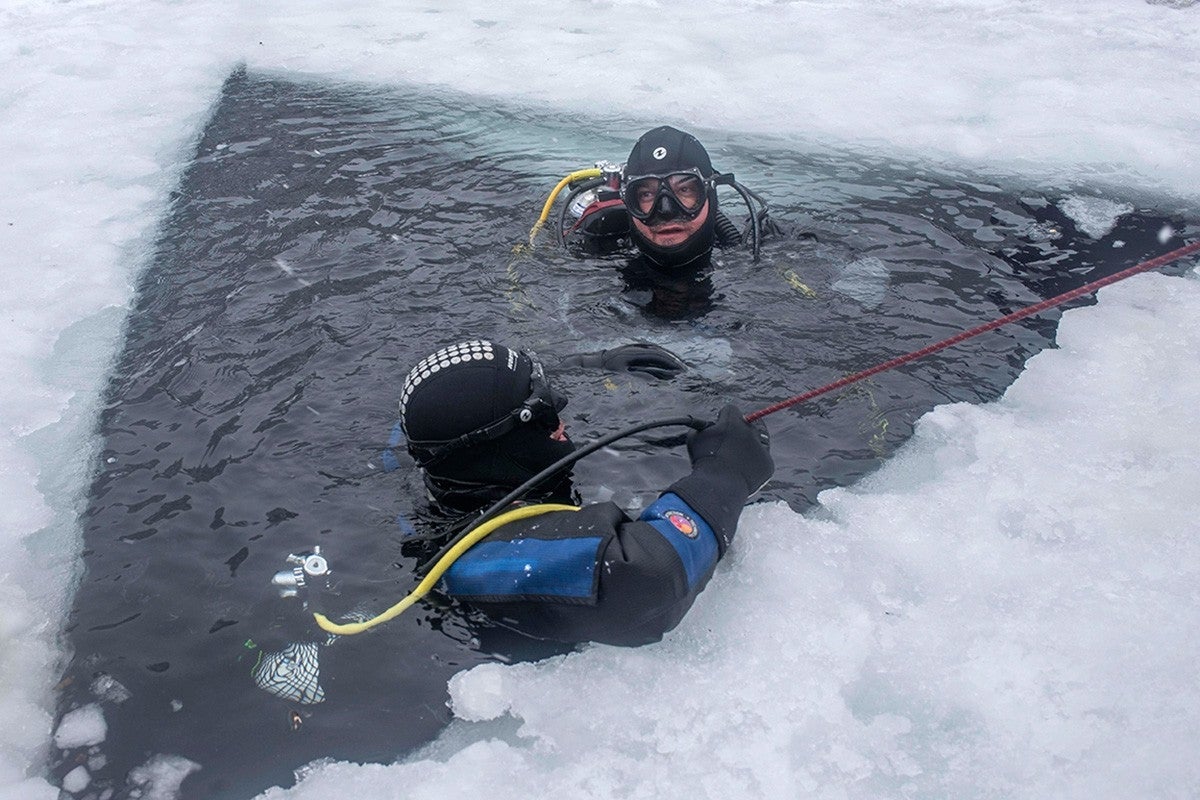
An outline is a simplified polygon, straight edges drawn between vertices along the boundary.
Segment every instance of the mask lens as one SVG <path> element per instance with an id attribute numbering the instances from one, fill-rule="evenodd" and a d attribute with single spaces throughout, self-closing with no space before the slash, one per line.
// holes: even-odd
<path id="1" fill-rule="evenodd" d="M 661 188 L 662 181 L 656 177 L 647 177 L 631 182 L 628 186 L 625 193 L 625 200 L 627 208 L 632 209 L 635 214 L 641 218 L 645 218 L 652 213 Z"/>
<path id="2" fill-rule="evenodd" d="M 697 215 L 707 199 L 707 188 L 703 179 L 695 172 L 680 172 L 662 176 L 647 176 L 633 179 L 625 186 L 622 199 L 633 217 L 644 222 L 661 215 L 669 218 L 679 212 L 690 219 Z"/>
<path id="3" fill-rule="evenodd" d="M 556 414 L 560 412 L 564 409 L 568 402 L 567 396 L 552 389 L 549 390 L 552 403 L 552 406 Z"/>
<path id="4" fill-rule="evenodd" d="M 705 192 L 703 183 L 698 176 L 688 173 L 668 175 L 666 182 L 671 193 L 678 204 L 683 210 L 690 213 L 698 210 L 705 200 Z"/>
<path id="5" fill-rule="evenodd" d="M 540 363 L 532 359 L 533 363 L 533 368 L 531 372 L 531 394 L 525 405 L 534 412 L 534 419 L 543 426 L 552 431 L 559 426 L 558 413 L 567 405 L 567 397 L 551 388 Z"/>

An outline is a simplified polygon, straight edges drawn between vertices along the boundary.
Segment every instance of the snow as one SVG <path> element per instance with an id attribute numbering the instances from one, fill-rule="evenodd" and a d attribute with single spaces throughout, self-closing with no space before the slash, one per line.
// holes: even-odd
<path id="1" fill-rule="evenodd" d="M 128 783 L 136 788 L 138 800 L 169 800 L 178 795 L 180 785 L 191 772 L 201 768 L 198 764 L 180 756 L 159 754 L 152 757 L 145 763 L 131 770 Z"/>

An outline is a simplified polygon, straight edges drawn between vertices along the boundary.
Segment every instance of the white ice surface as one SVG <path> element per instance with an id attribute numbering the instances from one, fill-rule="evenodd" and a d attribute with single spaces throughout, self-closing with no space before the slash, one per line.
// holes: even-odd
<path id="1" fill-rule="evenodd" d="M 51 737 L 52 690 L 61 666 L 58 638 L 78 564 L 77 517 L 96 448 L 91 433 L 99 391 L 156 227 L 222 83 L 235 64 L 298 78 L 431 87 L 493 97 L 575 121 L 583 115 L 775 135 L 783 145 L 870 147 L 1065 185 L 1078 180 L 1101 200 L 1106 186 L 1179 193 L 1195 208 L 1200 170 L 1200 6 L 1135 0 L 871 0 L 521 1 L 288 3 L 10 0 L 0 8 L 0 377 L 0 545 L 8 555 L 0 575 L 0 799 L 56 796 L 36 774 Z M 1119 796 L 1141 779 L 1139 797 L 1200 795 L 1188 742 L 1197 741 L 1197 651 L 1194 535 L 1194 442 L 1186 412 L 1197 405 L 1195 342 L 1174 311 L 1197 317 L 1193 281 L 1149 278 L 1109 291 L 1099 307 L 1070 314 L 1073 345 L 1042 356 L 1001 404 L 936 410 L 902 459 L 870 482 L 825 498 L 825 512 L 803 520 L 781 509 L 759 509 L 747 520 L 739 546 L 684 627 L 661 647 L 629 652 L 597 648 L 563 661 L 502 671 L 503 700 L 525 723 L 519 744 L 486 741 L 412 766 L 317 769 L 296 796 L 342 773 L 341 797 L 359 786 L 385 797 L 398 770 L 421 786 L 474 786 L 501 794 L 513 774 L 637 797 L 685 784 L 710 797 L 736 786 L 766 796 L 793 788 L 818 796 L 903 795 L 904 779 L 959 795 Z M 635 696 L 589 714 L 564 715 L 553 699 L 578 694 L 581 680 L 634 687 Z M 741 623 L 775 615 L 795 619 L 789 648 Z M 636 667 L 658 687 L 685 687 L 660 698 L 626 677 Z M 474 674 L 458 681 L 456 702 L 469 706 Z M 759 685 L 773 685 L 783 699 L 763 705 Z M 776 559 L 795 574 L 772 573 Z"/>

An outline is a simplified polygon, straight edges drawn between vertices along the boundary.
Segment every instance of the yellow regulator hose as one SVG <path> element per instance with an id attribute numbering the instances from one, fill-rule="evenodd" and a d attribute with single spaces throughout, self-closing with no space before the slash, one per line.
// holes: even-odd
<path id="1" fill-rule="evenodd" d="M 553 205 L 560 192 L 569 184 L 578 180 L 583 180 L 600 177 L 604 173 L 598 168 L 590 168 L 573 172 L 562 179 L 551 192 L 545 203 L 540 216 L 531 230 L 529 236 L 529 247 L 533 246 L 535 238 L 543 227 L 550 214 Z"/>

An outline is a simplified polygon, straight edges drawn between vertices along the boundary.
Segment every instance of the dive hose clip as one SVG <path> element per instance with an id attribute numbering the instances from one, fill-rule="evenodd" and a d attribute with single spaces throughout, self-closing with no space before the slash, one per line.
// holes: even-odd
<path id="1" fill-rule="evenodd" d="M 272 577 L 271 584 L 276 590 L 281 598 L 295 597 L 304 592 L 306 601 L 311 590 L 318 592 L 329 590 L 329 576 L 331 571 L 327 559 L 321 554 L 319 545 L 308 551 L 288 555 L 286 561 L 291 567 L 278 572 Z"/>

